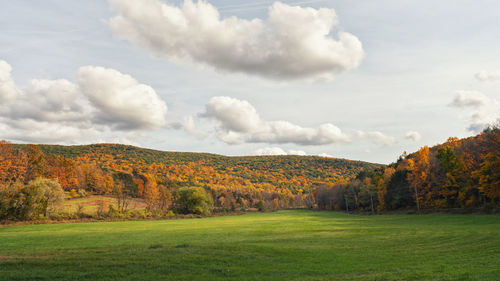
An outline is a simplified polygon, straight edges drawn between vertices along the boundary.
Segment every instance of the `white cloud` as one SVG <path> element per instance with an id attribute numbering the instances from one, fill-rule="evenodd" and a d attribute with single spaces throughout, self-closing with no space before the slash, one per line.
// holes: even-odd
<path id="1" fill-rule="evenodd" d="M 334 26 L 338 23 L 337 15 L 333 9 L 323 8 L 317 9 L 294 6 L 276 2 L 270 6 L 267 20 L 256 19 L 248 20 L 235 17 L 221 18 L 217 8 L 205 1 L 194 2 L 190 0 L 185 0 L 179 7 L 164 3 L 158 0 L 109 0 L 117 15 L 109 19 L 109 25 L 114 33 L 120 38 L 128 40 L 146 49 L 156 55 L 178 63 L 194 63 L 209 66 L 224 72 L 238 72 L 278 79 L 315 79 L 325 80 L 332 79 L 337 73 L 357 67 L 365 56 L 362 45 L 356 36 L 346 32 L 338 32 L 338 40 L 332 36 Z"/>
<path id="2" fill-rule="evenodd" d="M 6 81 L 10 84 L 7 88 L 18 92 L 14 95 L 10 95 L 9 105 L 0 107 L 0 138 L 18 141 L 60 143 L 78 143 L 78 140 L 95 140 L 103 135 L 115 137 L 115 130 L 122 131 L 138 132 L 161 127 L 166 125 L 165 115 L 167 111 L 166 105 L 151 87 L 139 83 L 129 75 L 122 74 L 116 70 L 90 66 L 80 68 L 77 74 L 77 84 L 61 79 L 57 80 L 35 79 L 31 80 L 23 91 L 19 91 L 10 77 L 11 68 L 7 63 L 0 63 L 0 67 L 8 71 L 3 71 L 2 81 Z"/>
<path id="3" fill-rule="evenodd" d="M 287 155 L 288 153 L 282 149 L 278 147 L 266 147 L 268 148 L 263 148 L 253 151 L 252 155 L 260 156 L 279 155 Z"/>
<path id="4" fill-rule="evenodd" d="M 205 137 L 206 135 L 206 133 L 198 129 L 195 124 L 193 116 L 187 116 L 184 118 L 184 122 L 182 125 L 185 131 L 194 136 L 200 139 Z"/>
<path id="5" fill-rule="evenodd" d="M 467 110 L 470 114 L 468 122 L 469 124 L 467 128 L 470 132 L 478 133 L 493 124 L 500 121 L 500 103 L 498 100 L 490 98 L 480 92 L 468 91 L 456 91 L 456 95 L 453 101 L 448 105 L 459 108 L 463 110 Z"/>
<path id="6" fill-rule="evenodd" d="M 421 138 L 421 134 L 419 132 L 415 131 L 410 131 L 406 134 L 405 138 L 413 141 L 419 141 Z"/>
<path id="7" fill-rule="evenodd" d="M 256 150 L 252 152 L 252 155 L 260 156 L 267 155 L 291 155 L 304 156 L 308 154 L 304 151 L 300 150 L 290 150 L 286 151 L 279 147 L 264 147 L 266 148 L 261 148 Z"/>
<path id="8" fill-rule="evenodd" d="M 23 91 L 7 110 L 11 119 L 27 119 L 50 122 L 79 122 L 87 118 L 91 113 L 92 109 L 86 99 L 80 93 L 78 86 L 66 80 L 56 80 L 34 79 L 28 82 L 28 86 Z"/>
<path id="9" fill-rule="evenodd" d="M 500 71 L 494 72 L 481 71 L 477 73 L 476 72 L 475 77 L 476 79 L 482 82 L 487 82 L 500 81 Z"/>
<path id="10" fill-rule="evenodd" d="M 238 132 L 251 132 L 259 130 L 259 128 L 263 126 L 264 121 L 260 117 L 256 110 L 248 101 L 222 96 L 218 96 L 210 99 L 206 106 L 206 111 L 204 115 L 214 118 L 220 121 L 227 130 Z"/>
<path id="11" fill-rule="evenodd" d="M 0 103 L 7 103 L 13 101 L 17 97 L 18 93 L 18 89 L 17 89 L 13 80 L 11 76 L 12 67 L 6 62 L 2 60 L 0 60 Z"/>
<path id="12" fill-rule="evenodd" d="M 320 125 L 317 129 L 300 127 L 287 121 L 269 121 L 264 123 L 264 126 L 259 130 L 254 131 L 249 137 L 248 141 L 251 142 L 280 143 L 293 143 L 303 145 L 323 145 L 327 144 L 349 142 L 350 138 L 337 127 L 329 123 Z"/>
<path id="13" fill-rule="evenodd" d="M 141 84 L 135 79 L 129 75 L 123 74 L 114 69 L 92 66 L 86 66 L 80 68 L 77 75 L 78 84 L 82 92 L 99 111 L 97 115 L 98 120 L 106 124 L 111 124 L 121 129 L 153 129 L 163 127 L 166 123 L 166 119 L 167 107 L 165 103 L 157 94 L 153 88 L 145 84 Z"/>
<path id="14" fill-rule="evenodd" d="M 93 126 L 87 126 L 83 123 L 68 124 L 60 122 L 55 122 L 39 121 L 31 119 L 22 119 L 13 121 L 0 118 L 0 139 L 4 139 L 23 142 L 32 143 L 70 144 L 74 144 L 84 142 L 88 142 L 92 140 L 97 139 L 106 132 L 105 128 Z"/>
<path id="15" fill-rule="evenodd" d="M 261 118 L 254 107 L 249 102 L 229 97 L 213 97 L 206 105 L 206 111 L 201 115 L 218 121 L 219 125 L 216 129 L 217 138 L 229 144 L 237 144 L 245 142 L 256 143 L 274 143 L 278 144 L 289 143 L 293 143 L 301 145 L 319 145 L 337 143 L 349 142 L 350 138 L 337 127 L 329 123 L 320 125 L 318 128 L 305 128 L 291 123 L 287 121 L 266 121 Z"/>
<path id="16" fill-rule="evenodd" d="M 288 153 L 288 155 L 293 155 L 304 156 L 308 154 L 304 151 L 300 150 L 289 150 Z"/>
<path id="17" fill-rule="evenodd" d="M 238 144 L 242 144 L 245 141 L 244 138 L 243 134 L 232 131 L 221 130 L 217 130 L 216 133 L 217 138 L 218 138 L 222 141 L 228 144 L 234 145 Z"/>
<path id="18" fill-rule="evenodd" d="M 486 106 L 490 103 L 490 99 L 488 97 L 481 93 L 476 91 L 456 91 L 455 94 L 456 94 L 454 99 L 450 105 L 450 106 L 464 108 L 470 107 L 473 108 L 480 108 Z"/>
<path id="19" fill-rule="evenodd" d="M 373 131 L 367 132 L 361 131 L 357 131 L 357 134 L 358 138 L 363 140 L 366 139 L 377 145 L 382 147 L 386 146 L 390 146 L 395 145 L 396 141 L 394 137 L 388 136 L 378 131 Z"/>
<path id="20" fill-rule="evenodd" d="M 333 156 L 326 153 L 322 153 L 318 155 L 319 157 L 334 158 Z"/>

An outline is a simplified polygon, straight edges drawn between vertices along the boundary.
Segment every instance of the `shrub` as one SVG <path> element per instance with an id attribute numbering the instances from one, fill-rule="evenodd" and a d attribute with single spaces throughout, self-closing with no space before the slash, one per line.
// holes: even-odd
<path id="1" fill-rule="evenodd" d="M 64 192 L 61 186 L 56 180 L 42 178 L 38 178 L 25 185 L 20 182 L 16 182 L 10 185 L 5 185 L 0 187 L 0 219 L 24 220 L 40 218 L 41 215 L 47 217 L 52 213 L 57 211 L 64 199 Z"/>
<path id="2" fill-rule="evenodd" d="M 203 215 L 210 214 L 211 208 L 213 202 L 211 197 L 203 188 L 199 187 L 184 187 L 179 189 L 178 194 L 178 198 L 176 201 L 176 205 L 177 211 L 183 214 L 199 214 Z"/>

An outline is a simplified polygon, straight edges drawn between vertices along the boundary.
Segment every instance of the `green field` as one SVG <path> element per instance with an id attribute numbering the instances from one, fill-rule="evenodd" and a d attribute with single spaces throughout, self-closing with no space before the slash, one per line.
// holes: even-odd
<path id="1" fill-rule="evenodd" d="M 249 280 L 500 280 L 500 217 L 481 215 L 407 215 L 361 216 L 327 212 L 304 211 L 283 211 L 271 213 L 252 213 L 244 215 L 196 219 L 87 223 L 17 226 L 0 228 L 0 280 L 119 280 L 208 280 L 217 279 L 234 280 L 238 279 Z"/>

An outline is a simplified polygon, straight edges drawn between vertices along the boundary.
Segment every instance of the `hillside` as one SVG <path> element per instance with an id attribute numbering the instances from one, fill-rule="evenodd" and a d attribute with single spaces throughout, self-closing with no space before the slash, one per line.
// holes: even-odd
<path id="1" fill-rule="evenodd" d="M 500 128 L 492 127 L 475 136 L 462 139 L 450 138 L 444 143 L 430 147 L 426 146 L 411 154 L 401 156 L 395 163 L 373 170 L 366 170 L 362 172 L 353 180 L 346 184 L 341 184 L 331 187 L 322 187 L 316 190 L 316 201 L 321 209 L 356 209 L 378 211 L 412 208 L 418 211 L 423 209 L 462 208 L 482 208 L 488 210 L 500 207 Z"/>
<path id="2" fill-rule="evenodd" d="M 38 177 L 56 179 L 67 192 L 73 190 L 96 194 L 116 194 L 125 191 L 128 196 L 144 198 L 148 202 L 162 206 L 163 212 L 170 208 L 179 188 L 185 186 L 200 186 L 212 195 L 215 208 L 236 210 L 252 207 L 263 209 L 272 209 L 309 206 L 313 203 L 311 192 L 317 186 L 349 181 L 362 171 L 383 167 L 383 165 L 364 162 L 314 156 L 253 156 L 231 157 L 205 153 L 172 152 L 160 151 L 119 144 L 101 144 L 74 146 L 48 145 L 25 145 L 2 142 L 0 149 L 0 183 L 12 183 L 16 181 L 28 182 Z"/>
<path id="3" fill-rule="evenodd" d="M 106 162 L 109 156 L 118 163 L 142 163 L 146 165 L 156 164 L 173 165 L 186 165 L 192 163 L 201 163 L 208 167 L 212 167 L 220 171 L 231 171 L 232 174 L 237 175 L 247 170 L 276 173 L 288 178 L 295 176 L 304 175 L 312 179 L 325 179 L 336 175 L 341 179 L 347 180 L 356 176 L 361 170 L 381 167 L 382 165 L 372 163 L 342 159 L 313 156 L 296 156 L 292 155 L 280 156 L 228 156 L 206 153 L 178 152 L 161 151 L 120 144 L 93 144 L 91 145 L 68 146 L 56 145 L 38 145 L 45 154 L 53 156 L 60 156 L 64 158 L 76 159 L 80 157 L 88 157 L 99 162 Z M 14 145 L 24 150 L 28 149 L 26 145 Z"/>

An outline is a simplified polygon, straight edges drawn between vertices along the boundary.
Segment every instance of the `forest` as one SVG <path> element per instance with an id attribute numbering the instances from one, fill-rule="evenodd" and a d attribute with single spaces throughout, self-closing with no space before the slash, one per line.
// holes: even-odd
<path id="1" fill-rule="evenodd" d="M 205 215 L 214 212 L 226 212 L 243 211 L 252 208 L 262 211 L 292 208 L 353 211 L 377 213 L 402 209 L 419 211 L 449 208 L 475 208 L 490 209 L 498 208 L 500 203 L 500 129 L 492 126 L 476 136 L 463 139 L 449 138 L 445 143 L 431 147 L 425 146 L 411 154 L 403 153 L 396 162 L 386 165 L 340 159 L 310 156 L 257 156 L 231 157 L 202 153 L 164 152 L 117 144 L 100 144 L 80 146 L 34 145 L 11 144 L 5 141 L 0 142 L 0 220 L 25 220 L 42 218 L 57 214 L 57 205 L 63 201 L 87 196 L 91 194 L 113 196 L 118 204 L 101 207 L 100 215 L 125 215 L 131 212 L 128 207 L 133 198 L 142 199 L 146 207 L 141 217 L 162 216 L 173 213 Z"/>
<path id="2" fill-rule="evenodd" d="M 313 156 L 259 156 L 231 157 L 202 153 L 166 152 L 115 144 L 100 144 L 80 146 L 38 145 L 27 145 L 13 144 L 4 141 L 0 142 L 0 194 L 0 219 L 22 220 L 39 218 L 52 212 L 47 212 L 48 199 L 38 193 L 49 188 L 39 187 L 42 182 L 58 189 L 58 196 L 69 200 L 94 194 L 115 196 L 118 206 L 109 206 L 109 213 L 127 213 L 130 200 L 134 198 L 143 199 L 146 205 L 144 216 L 163 216 L 172 212 L 203 214 L 214 212 L 243 211 L 249 208 L 254 208 L 262 211 L 289 208 L 313 207 L 314 201 L 312 191 L 319 186 L 348 181 L 364 170 L 382 167 L 382 165 L 364 162 Z M 183 194 L 190 197 L 199 196 L 209 198 L 201 201 L 205 208 L 189 207 L 185 205 L 191 201 L 182 199 Z M 26 211 L 21 207 L 34 205 Z"/>
<path id="3" fill-rule="evenodd" d="M 412 209 L 418 212 L 422 210 L 453 209 L 465 209 L 480 208 L 486 210 L 494 209 L 500 207 L 500 129 L 497 125 L 485 130 L 477 136 L 461 139 L 451 137 L 444 143 L 431 147 L 425 146 L 410 154 L 403 153 L 395 162 L 389 165 L 361 171 L 354 179 L 346 183 L 338 183 L 331 186 L 321 186 L 314 190 L 317 205 L 319 209 L 368 211 L 373 213 L 401 209 Z"/>

